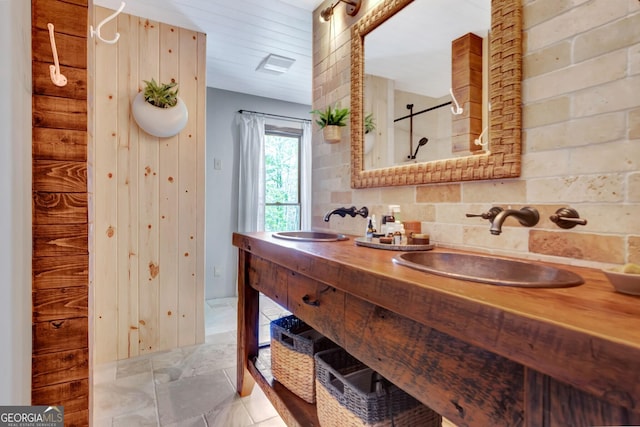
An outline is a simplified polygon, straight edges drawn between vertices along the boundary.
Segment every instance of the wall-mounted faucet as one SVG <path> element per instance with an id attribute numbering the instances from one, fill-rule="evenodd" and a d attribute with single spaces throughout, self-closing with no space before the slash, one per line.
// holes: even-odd
<path id="1" fill-rule="evenodd" d="M 522 226 L 531 227 L 536 225 L 539 221 L 539 214 L 536 208 L 528 207 L 524 207 L 519 210 L 509 209 L 503 210 L 495 216 L 491 222 L 490 232 L 494 235 L 499 235 L 502 231 L 502 226 L 507 217 L 512 216 L 516 217 Z"/>
<path id="2" fill-rule="evenodd" d="M 324 217 L 324 222 L 329 222 L 330 217 L 335 214 L 339 215 L 344 218 L 347 214 L 354 218 L 356 215 L 360 215 L 365 218 L 367 218 L 369 214 L 368 208 L 366 206 L 361 208 L 362 209 L 357 210 L 355 206 L 351 206 L 353 207 L 347 208 L 343 207 L 335 209 L 327 213 Z"/>
<path id="3" fill-rule="evenodd" d="M 512 216 L 517 218 L 521 225 L 528 227 L 535 226 L 539 220 L 539 213 L 535 208 L 529 207 L 524 207 L 519 210 L 507 209 L 505 210 L 499 207 L 492 207 L 489 211 L 481 214 L 466 214 L 467 217 L 479 217 L 491 221 L 490 233 L 494 235 L 499 235 L 502 231 L 502 226 L 507 217 Z"/>

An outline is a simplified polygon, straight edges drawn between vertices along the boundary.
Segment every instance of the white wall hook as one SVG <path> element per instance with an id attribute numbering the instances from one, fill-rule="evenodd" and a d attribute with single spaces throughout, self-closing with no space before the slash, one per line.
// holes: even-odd
<path id="1" fill-rule="evenodd" d="M 65 86 L 67 83 L 67 78 L 61 74 L 55 39 L 54 28 L 54 24 L 48 23 L 47 25 L 49 32 L 52 51 L 53 55 L 54 65 L 49 65 L 51 79 L 54 85 L 61 87 Z"/>
<path id="2" fill-rule="evenodd" d="M 477 139 L 474 140 L 475 145 L 481 146 L 485 146 L 487 145 L 489 141 L 488 140 L 483 142 L 483 137 L 487 130 L 488 130 L 488 126 L 486 127 L 485 127 Z"/>
<path id="3" fill-rule="evenodd" d="M 455 105 L 455 109 L 453 105 L 451 108 L 452 114 L 456 115 L 460 115 L 462 114 L 464 110 L 460 106 L 453 92 L 452 88 L 450 88 L 450 94 Z"/>
<path id="4" fill-rule="evenodd" d="M 118 10 L 103 20 L 99 23 L 95 30 L 94 30 L 93 26 L 90 26 L 90 34 L 92 38 L 95 36 L 100 40 L 105 43 L 110 44 L 114 44 L 119 40 L 120 34 L 116 32 L 115 37 L 111 40 L 105 40 L 101 35 L 101 27 L 108 22 L 112 20 L 120 14 L 126 5 L 124 0 Z"/>

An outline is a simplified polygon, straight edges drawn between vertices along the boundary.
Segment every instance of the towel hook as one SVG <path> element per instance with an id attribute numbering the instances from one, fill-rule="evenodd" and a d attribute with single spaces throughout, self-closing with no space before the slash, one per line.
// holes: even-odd
<path id="1" fill-rule="evenodd" d="M 452 105 L 451 110 L 454 115 L 460 115 L 462 114 L 464 110 L 460 106 L 453 92 L 452 88 L 450 88 L 450 94 L 455 105 L 455 109 Z"/>
<path id="2" fill-rule="evenodd" d="M 483 142 L 483 138 L 484 134 L 488 131 L 488 126 L 486 126 L 482 131 L 478 138 L 474 140 L 474 144 L 478 146 L 487 146 L 489 142 L 489 140 Z M 491 102 L 488 102 L 487 107 L 488 111 L 491 112 Z"/>
<path id="3" fill-rule="evenodd" d="M 485 127 L 477 139 L 474 140 L 474 144 L 480 146 L 485 146 L 487 145 L 489 141 L 488 140 L 483 142 L 483 140 L 482 140 L 484 135 L 488 129 L 488 125 L 487 127 Z"/>
<path id="4" fill-rule="evenodd" d="M 54 85 L 61 87 L 65 86 L 67 83 L 67 78 L 61 74 L 59 62 L 55 40 L 54 27 L 53 23 L 48 23 L 47 25 L 49 32 L 52 51 L 53 55 L 54 65 L 49 65 L 51 79 Z"/>
<path id="5" fill-rule="evenodd" d="M 111 40 L 105 40 L 101 35 L 101 28 L 102 26 L 116 17 L 120 14 L 126 5 L 124 1 L 122 1 L 120 6 L 118 10 L 103 20 L 99 23 L 95 30 L 94 30 L 93 26 L 90 26 L 90 34 L 92 38 L 94 35 L 99 39 L 105 43 L 110 44 L 114 44 L 119 40 L 120 34 L 116 32 L 115 37 Z"/>

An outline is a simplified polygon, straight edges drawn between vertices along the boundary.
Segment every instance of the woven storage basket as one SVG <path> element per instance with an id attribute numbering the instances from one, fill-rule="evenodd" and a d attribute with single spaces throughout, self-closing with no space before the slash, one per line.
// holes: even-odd
<path id="1" fill-rule="evenodd" d="M 336 346 L 333 342 L 293 315 L 272 321 L 270 325 L 271 333 L 271 368 L 274 378 L 288 389 L 308 403 L 315 403 L 316 399 L 315 392 L 315 365 L 314 354 L 319 351 L 328 349 Z"/>
<path id="2" fill-rule="evenodd" d="M 320 352 L 315 355 L 316 363 L 316 387 L 317 411 L 319 422 L 322 427 L 352 427 L 369 426 L 382 427 L 391 426 L 398 427 L 405 426 L 440 427 L 442 423 L 441 416 L 385 379 L 341 348 L 336 348 Z"/>

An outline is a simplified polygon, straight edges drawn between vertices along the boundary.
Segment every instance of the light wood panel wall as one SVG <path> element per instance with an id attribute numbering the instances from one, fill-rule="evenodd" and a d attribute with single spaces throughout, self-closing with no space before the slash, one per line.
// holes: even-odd
<path id="1" fill-rule="evenodd" d="M 116 31 L 121 35 L 115 46 L 93 41 L 95 64 L 94 104 L 95 110 L 90 175 L 94 210 L 92 268 L 94 320 L 93 361 L 100 363 L 203 342 L 204 338 L 204 253 L 205 65 L 205 35 L 200 33 L 122 13 L 115 22 L 103 26 L 102 37 L 111 38 Z M 186 128 L 174 138 L 156 138 L 139 129 L 131 114 L 130 103 L 148 79 L 160 82 L 178 81 L 179 93 L 190 113 Z M 114 11 L 98 7 L 94 7 L 94 26 Z"/>

